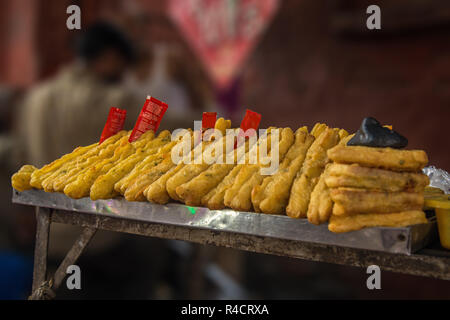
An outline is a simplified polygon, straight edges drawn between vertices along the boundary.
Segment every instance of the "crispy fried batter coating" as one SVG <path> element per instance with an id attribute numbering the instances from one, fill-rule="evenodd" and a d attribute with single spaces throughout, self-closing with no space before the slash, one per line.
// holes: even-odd
<path id="1" fill-rule="evenodd" d="M 106 159 L 95 164 L 89 167 L 85 170 L 79 174 L 75 176 L 75 179 L 64 187 L 64 193 L 68 196 L 72 198 L 77 199 L 89 196 L 91 188 L 97 177 L 108 172 L 112 167 L 113 169 L 115 163 L 125 160 L 129 156 L 134 153 L 134 149 L 131 144 L 127 143 L 125 145 L 121 146 L 115 150 L 113 157 Z"/>
<path id="2" fill-rule="evenodd" d="M 176 190 L 177 195 L 182 198 L 185 204 L 192 206 L 200 206 L 202 198 L 211 190 L 217 186 L 229 173 L 235 166 L 234 164 L 214 164 L 187 183 L 180 185 Z"/>
<path id="3" fill-rule="evenodd" d="M 83 156 L 78 158 L 74 161 L 62 167 L 57 171 L 42 182 L 45 192 L 53 192 L 51 191 L 61 192 L 64 190 L 65 186 L 77 179 L 77 177 L 85 172 L 91 167 L 100 162 L 113 156 L 116 149 L 128 144 L 129 135 L 124 135 L 119 139 L 115 140 L 107 140 L 102 144 L 87 153 Z"/>
<path id="4" fill-rule="evenodd" d="M 266 177 L 261 185 L 254 187 L 252 191 L 252 203 L 255 211 L 273 214 L 284 214 L 288 201 L 291 187 L 295 177 L 302 165 L 306 156 L 307 151 L 314 140 L 314 137 L 308 133 L 306 127 L 302 127 L 296 131 L 294 144 L 290 148 L 282 162 L 277 173 L 269 177 Z"/>
<path id="5" fill-rule="evenodd" d="M 42 189 L 42 182 L 52 174 L 64 165 L 85 154 L 91 150 L 97 148 L 98 144 L 99 143 L 95 143 L 85 147 L 76 147 L 72 153 L 67 154 L 56 160 L 52 162 L 33 172 L 30 182 L 31 186 L 37 189 Z M 107 140 L 115 139 L 116 136 L 120 136 L 124 132 L 119 132 L 118 134 L 104 141 L 104 143 L 107 143 Z"/>
<path id="6" fill-rule="evenodd" d="M 129 187 L 126 190 L 124 194 L 125 199 L 129 201 L 144 201 L 146 198 L 143 193 L 146 188 L 172 168 L 175 166 L 171 159 L 170 154 L 171 153 L 160 156 L 163 161 L 155 161 L 156 165 L 149 169 L 140 173 L 140 176 L 135 179 L 131 182 Z"/>
<path id="7" fill-rule="evenodd" d="M 39 169 L 31 165 L 25 165 L 21 167 L 19 171 L 14 174 L 11 178 L 11 181 L 13 188 L 20 192 L 27 190 L 32 189 L 32 186 L 30 184 L 31 177 L 32 173 Z"/>
<path id="8" fill-rule="evenodd" d="M 349 216 L 340 216 L 332 215 L 328 227 L 329 230 L 336 233 L 340 233 L 354 231 L 369 227 L 402 227 L 417 224 L 428 223 L 424 212 L 419 210 L 413 210 L 411 211 L 406 211 L 394 213 L 375 213 L 361 214 Z"/>
<path id="9" fill-rule="evenodd" d="M 308 208 L 307 217 L 309 222 L 315 224 L 319 224 L 327 222 L 332 212 L 333 204 L 330 193 L 330 190 L 325 183 L 325 178 L 327 174 L 328 166 L 320 177 L 318 182 L 311 194 L 311 197 Z"/>
<path id="10" fill-rule="evenodd" d="M 416 210 L 421 210 L 424 202 L 424 197 L 423 193 L 398 192 L 393 193 L 385 192 L 370 191 L 362 189 L 346 188 L 335 188 L 331 190 L 331 197 L 334 203 L 333 212 L 334 215 L 348 215 L 362 213 L 371 213 L 375 212 L 382 213 L 396 212 Z"/>
<path id="11" fill-rule="evenodd" d="M 244 157 L 249 148 L 249 142 L 247 141 L 236 149 L 234 149 L 227 154 L 223 156 L 223 163 L 217 163 L 210 165 L 207 169 L 191 180 L 177 187 L 176 192 L 179 197 L 188 205 L 193 206 L 200 206 L 202 203 L 202 199 L 224 179 L 236 165 L 237 161 L 242 157 Z M 233 163 L 229 164 L 226 163 L 226 158 L 233 158 Z"/>
<path id="12" fill-rule="evenodd" d="M 100 154 L 100 158 L 96 160 L 93 164 L 89 166 L 79 173 L 67 181 L 64 188 L 64 193 L 68 196 L 74 198 L 79 198 L 89 196 L 91 188 L 95 181 L 98 177 L 105 174 L 117 164 L 122 162 L 135 153 L 141 150 L 154 141 L 154 135 L 153 131 L 148 131 L 142 135 L 139 139 L 131 143 L 128 142 L 129 134 L 119 140 L 117 148 L 115 148 L 112 156 L 109 156 L 105 149 Z M 116 195 L 115 192 L 111 197 Z"/>
<path id="13" fill-rule="evenodd" d="M 327 163 L 328 163 L 327 150 L 335 146 L 339 141 L 339 130 L 328 128 L 327 127 L 312 144 L 307 153 L 306 158 L 300 171 L 299 171 L 291 189 L 289 201 L 286 211 L 287 215 L 294 218 L 302 218 L 306 217 L 311 194 L 321 175 Z"/>
<path id="14" fill-rule="evenodd" d="M 329 127 L 325 124 L 321 123 L 316 123 L 311 131 L 311 135 L 313 135 L 316 139 Z"/>
<path id="15" fill-rule="evenodd" d="M 225 208 L 224 197 L 227 190 L 233 185 L 236 178 L 240 171 L 244 165 L 236 165 L 230 172 L 218 185 L 207 194 L 201 200 L 202 204 L 210 209 L 215 210 L 221 209 Z"/>
<path id="16" fill-rule="evenodd" d="M 190 181 L 196 177 L 211 166 L 209 164 L 203 161 L 203 154 L 198 157 L 202 157 L 200 163 L 196 164 L 195 162 L 190 164 L 186 164 L 182 169 L 167 180 L 166 187 L 168 193 L 170 197 L 174 200 L 182 202 L 183 200 L 177 193 L 177 188 L 182 185 Z M 225 148 L 225 136 L 223 138 L 212 142 L 208 144 L 208 142 L 204 143 L 205 145 L 204 153 L 209 153 L 214 155 L 215 149 L 218 145 Z"/>
<path id="17" fill-rule="evenodd" d="M 169 201 L 172 193 L 172 197 L 179 197 L 176 193 L 176 188 L 185 182 L 189 181 L 203 171 L 203 165 L 205 170 L 210 165 L 200 164 L 200 167 L 193 168 L 195 167 L 186 168 L 189 166 L 193 166 L 197 164 L 184 164 L 185 158 L 182 162 L 173 167 L 151 184 L 143 191 L 143 195 L 147 198 L 147 200 L 155 203 L 164 204 Z M 196 146 L 186 158 L 192 161 L 195 158 L 197 147 L 202 155 L 204 151 L 210 150 L 206 148 L 214 148 L 213 142 L 204 142 Z M 220 130 L 224 136 L 226 129 L 231 128 L 231 121 L 220 118 L 216 121 L 215 129 Z M 221 141 L 214 141 L 214 143 L 219 143 L 223 144 L 225 149 L 225 139 Z M 176 175 L 183 171 L 182 177 Z M 193 144 L 190 148 L 194 148 Z"/>
<path id="18" fill-rule="evenodd" d="M 124 195 L 126 191 L 130 186 L 143 172 L 147 172 L 152 169 L 156 166 L 167 157 L 167 153 L 170 157 L 170 153 L 172 149 L 178 142 L 177 141 L 173 141 L 161 147 L 157 154 L 150 154 L 143 159 L 142 161 L 137 163 L 132 170 L 121 179 L 114 185 L 114 190 L 120 194 Z"/>
<path id="19" fill-rule="evenodd" d="M 182 169 L 186 165 L 181 163 L 176 166 L 172 168 L 152 183 L 144 190 L 143 194 L 147 199 L 149 201 L 155 203 L 162 204 L 166 204 L 171 199 L 167 191 L 166 185 L 168 180 Z"/>
<path id="20" fill-rule="evenodd" d="M 402 191 L 411 192 L 421 192 L 429 183 L 429 179 L 426 175 L 421 173 L 401 172 L 397 172 L 381 169 L 362 167 L 356 164 L 351 165 L 334 163 L 330 165 L 327 177 L 325 177 L 325 181 L 328 187 L 333 188 L 346 187 L 355 188 L 359 188 L 376 191 L 398 192 Z"/>
<path id="21" fill-rule="evenodd" d="M 169 143 L 171 139 L 171 135 L 169 131 L 162 131 L 157 138 L 146 142 L 143 141 L 140 145 L 136 144 L 137 146 L 133 153 L 122 161 L 118 161 L 104 174 L 99 175 L 91 186 L 90 193 L 91 200 L 104 199 L 108 199 L 118 195 L 114 189 L 115 184 L 132 170 L 136 164 L 143 160 L 147 155 L 157 153 L 160 149 L 162 147 Z"/>
<path id="22" fill-rule="evenodd" d="M 406 171 L 417 172 L 427 165 L 428 161 L 427 154 L 422 150 L 401 150 L 390 148 L 381 148 L 358 146 L 349 146 L 339 145 L 328 151 L 328 157 L 333 161 L 338 163 L 351 164 L 356 163 L 366 167 L 380 168 L 389 170 L 400 171 Z"/>
<path id="23" fill-rule="evenodd" d="M 330 188 L 326 185 L 325 180 L 328 175 L 329 168 L 331 164 L 327 164 L 325 170 L 320 177 L 318 183 L 314 188 L 311 194 L 311 198 L 308 207 L 307 217 L 309 222 L 315 224 L 321 224 L 327 222 L 332 214 L 333 204 L 330 193 Z M 344 145 L 350 140 L 353 135 L 349 137 L 349 133 L 345 129 L 341 129 L 338 131 L 340 142 L 339 140 L 339 145 Z"/>
<path id="24" fill-rule="evenodd" d="M 267 176 L 263 176 L 260 169 L 263 167 L 267 167 L 269 165 L 261 164 L 256 165 L 256 171 L 253 172 L 250 178 L 243 183 L 240 187 L 236 195 L 230 203 L 230 207 L 236 210 L 245 211 L 249 211 L 252 209 L 251 194 L 254 187 L 260 185 L 263 181 L 263 179 Z M 291 128 L 283 128 L 280 135 L 279 139 L 278 156 L 279 161 L 283 161 L 286 154 L 294 142 L 294 134 Z M 270 150 L 270 153 L 274 151 L 275 150 Z"/>
<path id="25" fill-rule="evenodd" d="M 259 147 L 265 144 L 270 151 L 271 145 L 271 130 L 275 128 L 272 127 L 267 130 L 266 135 L 260 136 L 256 144 L 252 146 L 250 151 L 245 155 L 244 162 L 243 164 L 238 166 L 239 168 L 238 173 L 234 179 L 231 185 L 227 186 L 225 191 L 223 195 L 223 201 L 224 205 L 230 207 L 233 200 L 239 191 L 239 190 L 246 181 L 250 179 L 255 172 L 260 169 L 259 164 L 249 164 L 249 154 L 253 153 L 257 155 L 257 163 L 261 162 L 260 161 L 259 156 L 260 156 Z M 220 200 L 222 196 L 221 195 L 214 201 Z"/>

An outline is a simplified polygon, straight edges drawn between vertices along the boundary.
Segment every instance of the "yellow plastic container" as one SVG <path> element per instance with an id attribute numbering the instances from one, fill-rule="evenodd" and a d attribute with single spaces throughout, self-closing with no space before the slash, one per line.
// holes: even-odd
<path id="1" fill-rule="evenodd" d="M 439 236 L 441 244 L 443 247 L 450 250 L 450 195 L 440 194 L 434 193 L 436 194 L 431 194 L 425 195 L 425 207 L 435 208 L 435 211 L 437 220 Z"/>

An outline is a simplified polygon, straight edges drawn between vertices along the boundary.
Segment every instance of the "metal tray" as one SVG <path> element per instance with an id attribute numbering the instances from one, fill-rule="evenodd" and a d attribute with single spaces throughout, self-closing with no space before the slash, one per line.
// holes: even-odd
<path id="1" fill-rule="evenodd" d="M 188 228 L 200 228 L 214 231 L 229 232 L 273 238 L 347 247 L 405 254 L 409 255 L 424 247 L 436 237 L 436 222 L 431 220 L 426 224 L 398 228 L 376 227 L 340 234 L 336 234 L 329 231 L 326 225 L 317 226 L 309 223 L 306 219 L 293 219 L 286 216 L 262 214 L 249 212 L 240 212 L 228 209 L 220 210 L 212 210 L 202 207 L 190 207 L 185 205 L 172 203 L 165 205 L 161 205 L 144 202 L 130 202 L 121 198 L 95 201 L 85 198 L 76 200 L 68 197 L 61 193 L 48 193 L 38 190 L 20 192 L 13 190 L 13 203 L 57 209 L 62 210 L 87 213 L 130 220 L 180 226 Z"/>

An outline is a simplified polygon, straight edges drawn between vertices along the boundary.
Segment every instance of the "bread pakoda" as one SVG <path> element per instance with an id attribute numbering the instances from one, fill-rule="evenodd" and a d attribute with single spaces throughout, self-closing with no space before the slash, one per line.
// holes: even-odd
<path id="1" fill-rule="evenodd" d="M 339 141 L 339 130 L 337 129 L 326 128 L 312 144 L 307 153 L 306 158 L 300 171 L 299 171 L 291 189 L 289 201 L 286 211 L 287 215 L 294 218 L 302 218 L 306 217 L 311 194 L 321 175 L 327 163 L 328 163 L 327 150 L 335 146 Z"/>
<path id="2" fill-rule="evenodd" d="M 98 177 L 107 173 L 110 169 L 115 167 L 118 164 L 124 161 L 137 152 L 148 146 L 150 144 L 155 140 L 153 131 L 147 131 L 135 141 L 131 143 L 128 142 L 129 134 L 121 138 L 119 142 L 119 146 L 114 150 L 114 154 L 110 157 L 103 159 L 102 155 L 99 160 L 75 176 L 73 181 L 69 180 L 70 183 L 66 184 L 64 188 L 64 193 L 68 196 L 76 199 L 88 196 L 90 195 L 91 188 Z M 111 197 L 117 195 L 117 193 L 112 193 Z"/>
<path id="3" fill-rule="evenodd" d="M 184 164 L 180 164 L 174 167 L 173 167 L 160 177 L 152 183 L 143 191 L 143 195 L 147 198 L 148 201 L 155 203 L 161 204 L 165 204 L 169 202 L 170 197 L 167 191 L 166 185 L 167 181 L 174 175 L 180 171 L 184 166 Z"/>
<path id="4" fill-rule="evenodd" d="M 65 165 L 51 175 L 42 182 L 42 186 L 46 192 L 62 192 L 66 186 L 77 179 L 77 177 L 85 172 L 91 167 L 100 162 L 113 156 L 116 150 L 121 146 L 128 144 L 129 134 L 124 135 L 118 134 L 115 136 L 111 137 L 95 148 L 89 151 L 88 153 Z"/>
<path id="5" fill-rule="evenodd" d="M 210 166 L 204 171 L 190 181 L 178 187 L 176 190 L 177 195 L 188 205 L 193 206 L 199 206 L 202 204 L 202 200 L 209 192 L 217 187 L 236 165 L 240 152 L 236 150 L 231 151 L 234 163 L 230 164 L 224 163 L 217 163 Z M 237 148 L 242 150 L 245 157 L 246 148 L 248 152 L 248 142 L 245 143 Z"/>
<path id="6" fill-rule="evenodd" d="M 318 183 L 314 188 L 312 192 L 307 214 L 308 221 L 314 224 L 319 224 L 327 222 L 332 213 L 333 203 L 330 193 L 330 188 L 326 185 L 325 180 L 328 175 L 331 164 L 327 164 L 325 170 L 320 177 Z M 339 140 L 339 145 L 345 145 L 349 139 L 350 140 L 353 135 L 349 136 L 349 134 L 345 129 L 341 129 L 338 131 L 340 142 Z"/>
<path id="7" fill-rule="evenodd" d="M 66 163 L 70 162 L 88 152 L 88 151 L 97 147 L 99 143 L 95 143 L 88 146 L 75 148 L 71 153 L 67 154 L 56 160 L 52 162 L 33 172 L 30 182 L 31 186 L 37 189 L 42 189 L 42 181 L 44 180 Z M 109 138 L 110 140 L 115 139 L 115 136 Z M 103 142 L 107 143 L 108 139 Z M 117 134 L 121 134 L 121 132 Z"/>
<path id="8" fill-rule="evenodd" d="M 388 192 L 368 191 L 369 190 L 350 188 L 333 188 L 331 192 L 331 198 L 335 204 L 333 208 L 333 215 L 348 215 L 362 213 L 371 213 L 375 212 L 382 213 L 396 212 L 416 210 L 421 210 L 423 206 L 424 200 L 423 193 L 399 192 L 392 193 Z"/>
<path id="9" fill-rule="evenodd" d="M 136 164 L 143 160 L 148 155 L 158 153 L 163 146 L 170 143 L 171 139 L 171 133 L 167 130 L 160 132 L 159 136 L 141 147 L 137 147 L 131 155 L 122 161 L 116 162 L 113 167 L 109 169 L 106 173 L 99 176 L 92 185 L 90 192 L 90 196 L 92 200 L 113 198 L 112 197 L 118 193 L 114 189 L 115 184 L 132 170 Z"/>
<path id="10" fill-rule="evenodd" d="M 252 191 L 252 201 L 255 211 L 260 211 L 264 213 L 275 214 L 283 214 L 288 204 L 291 186 L 304 161 L 307 152 L 314 140 L 313 136 L 309 134 L 304 126 L 296 131 L 294 144 L 290 148 L 281 164 L 278 172 L 271 176 L 266 178 L 260 186 L 256 186 Z"/>
<path id="11" fill-rule="evenodd" d="M 260 163 L 249 179 L 244 182 L 240 187 L 236 195 L 230 203 L 230 207 L 236 210 L 245 211 L 250 211 L 252 208 L 251 194 L 254 187 L 259 185 L 262 183 L 265 176 L 262 174 L 261 169 L 270 165 Z M 279 167 L 279 162 L 283 160 L 287 152 L 294 142 L 294 134 L 291 128 L 283 128 L 279 136 L 278 155 L 278 165 Z M 269 153 L 275 152 L 277 151 L 269 148 Z M 273 132 L 271 135 L 273 140 Z M 271 158 L 268 155 L 267 158 Z"/>
<path id="12" fill-rule="evenodd" d="M 325 178 L 327 174 L 327 167 L 322 175 L 321 175 L 317 184 L 314 188 L 311 194 L 311 198 L 308 206 L 307 217 L 309 222 L 315 224 L 319 224 L 327 222 L 332 213 L 333 206 L 333 202 L 330 194 L 330 190 L 325 183 Z"/>
<path id="13" fill-rule="evenodd" d="M 264 136 L 260 136 L 256 144 L 252 146 L 248 153 L 246 154 L 244 159 L 241 159 L 243 163 L 237 166 L 240 168 L 238 173 L 234 179 L 232 185 L 227 187 L 225 191 L 223 201 L 226 206 L 230 207 L 233 200 L 239 191 L 243 184 L 251 178 L 254 173 L 260 169 L 258 163 L 260 162 L 259 155 L 260 157 L 259 147 L 264 144 L 267 146 L 267 150 L 270 150 L 271 146 L 271 130 L 274 128 L 269 128 Z M 249 165 L 250 158 L 250 154 L 255 154 L 257 157 L 256 164 L 250 164 Z"/>
<path id="14" fill-rule="evenodd" d="M 428 223 L 424 212 L 419 210 L 411 210 L 413 211 L 408 211 L 393 213 L 381 213 L 361 214 L 349 216 L 340 216 L 332 215 L 330 218 L 328 228 L 331 232 L 340 233 L 354 231 L 369 227 L 402 227 L 417 224 Z"/>
<path id="15" fill-rule="evenodd" d="M 428 162 L 427 154 L 422 150 L 401 150 L 389 148 L 381 148 L 358 146 L 350 146 L 338 145 L 328 151 L 328 157 L 333 161 L 338 163 L 351 164 L 356 163 L 362 166 L 397 171 L 404 171 L 417 172 L 425 167 Z"/>
<path id="16" fill-rule="evenodd" d="M 31 177 L 34 171 L 39 170 L 35 167 L 31 165 L 25 165 L 21 167 L 19 171 L 14 174 L 11 178 L 11 182 L 14 189 L 21 192 L 27 190 L 29 190 L 33 188 L 30 183 Z"/>
<path id="17" fill-rule="evenodd" d="M 351 165 L 334 163 L 330 165 L 325 181 L 328 187 L 333 188 L 345 187 L 358 188 L 377 191 L 398 192 L 404 191 L 409 192 L 418 192 L 423 191 L 424 187 L 429 184 L 429 179 L 426 175 L 421 173 L 401 172 L 396 172 L 388 170 L 363 167 L 356 164 Z"/>
<path id="18" fill-rule="evenodd" d="M 91 188 L 97 177 L 106 173 L 112 168 L 114 167 L 115 163 L 120 162 L 124 160 L 134 153 L 134 147 L 129 143 L 125 143 L 125 144 L 116 149 L 113 156 L 109 158 L 99 162 L 88 168 L 79 174 L 74 177 L 74 181 L 67 184 L 64 188 L 64 193 L 68 196 L 72 198 L 77 199 L 89 196 Z"/>
<path id="19" fill-rule="evenodd" d="M 130 183 L 129 187 L 125 191 L 124 196 L 127 201 L 143 201 L 147 198 L 144 195 L 144 190 L 151 184 L 163 175 L 172 168 L 174 167 L 170 154 L 163 154 L 165 155 L 159 156 L 164 161 L 155 161 L 155 166 L 151 168 L 146 171 L 140 173 L 140 176 Z"/>
<path id="20" fill-rule="evenodd" d="M 225 208 L 224 197 L 227 190 L 233 185 L 236 178 L 240 171 L 244 165 L 241 164 L 234 167 L 229 173 L 218 185 L 202 198 L 201 203 L 208 208 L 213 210 L 217 210 Z"/>

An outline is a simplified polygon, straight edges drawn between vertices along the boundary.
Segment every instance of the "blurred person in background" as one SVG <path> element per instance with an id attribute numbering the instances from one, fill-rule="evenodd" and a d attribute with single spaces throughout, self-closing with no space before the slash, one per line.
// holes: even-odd
<path id="1" fill-rule="evenodd" d="M 145 96 L 150 94 L 165 102 L 170 106 L 170 110 L 173 116 L 177 115 L 181 118 L 183 118 L 192 111 L 187 90 L 183 85 L 174 80 L 172 76 L 169 72 L 170 60 L 171 59 L 170 52 L 166 46 L 156 45 L 153 49 L 147 48 L 142 48 L 139 53 L 137 63 L 126 79 L 126 87 L 137 96 Z"/>
<path id="2" fill-rule="evenodd" d="M 88 145 L 98 140 L 106 120 L 110 107 L 116 106 L 127 110 L 127 120 L 124 128 L 132 128 L 142 106 L 142 101 L 138 100 L 124 87 L 122 81 L 126 71 L 135 59 L 134 47 L 124 32 L 113 25 L 105 22 L 97 22 L 83 32 L 76 45 L 76 58 L 74 62 L 63 68 L 57 75 L 45 82 L 38 85 L 27 94 L 20 109 L 16 126 L 18 146 L 22 146 L 18 163 L 29 163 L 39 167 L 72 151 L 76 146 Z M 145 279 L 152 279 L 143 275 L 152 270 L 144 260 L 135 267 L 132 276 L 123 264 L 148 255 L 152 256 L 153 249 L 158 250 L 158 246 L 141 247 L 135 244 L 136 238 L 112 232 L 98 231 L 79 263 L 84 275 L 83 281 L 88 289 L 75 293 L 63 288 L 57 293 L 60 298 L 104 298 L 121 296 L 122 298 L 145 297 L 151 289 Z M 81 232 L 81 228 L 62 224 L 52 224 L 50 233 L 49 256 L 49 274 L 53 273 Z M 25 207 L 20 214 L 14 215 L 33 217 L 33 208 Z M 112 279 L 116 279 L 113 291 L 109 285 Z"/>
<path id="3" fill-rule="evenodd" d="M 137 6 L 128 5 L 124 9 L 127 13 L 121 22 L 137 47 L 137 57 L 136 62 L 126 76 L 125 83 L 127 89 L 137 97 L 153 96 L 167 103 L 169 106 L 160 129 L 171 129 L 193 127 L 193 120 L 201 120 L 202 111 L 212 111 L 216 108 L 213 91 L 210 84 L 196 60 L 192 58 L 179 40 L 170 36 L 173 31 L 173 27 L 165 14 L 149 13 Z"/>
<path id="4" fill-rule="evenodd" d="M 76 48 L 77 59 L 71 64 L 63 68 L 56 76 L 32 89 L 25 99 L 18 118 L 18 127 L 20 138 L 23 142 L 25 162 L 40 166 L 50 162 L 64 154 L 71 152 L 75 147 L 90 144 L 99 138 L 111 106 L 127 109 L 127 128 L 131 128 L 141 106 L 133 98 L 120 84 L 127 67 L 133 62 L 135 56 L 132 44 L 122 32 L 114 26 L 105 22 L 98 22 L 86 30 L 77 41 Z"/>

